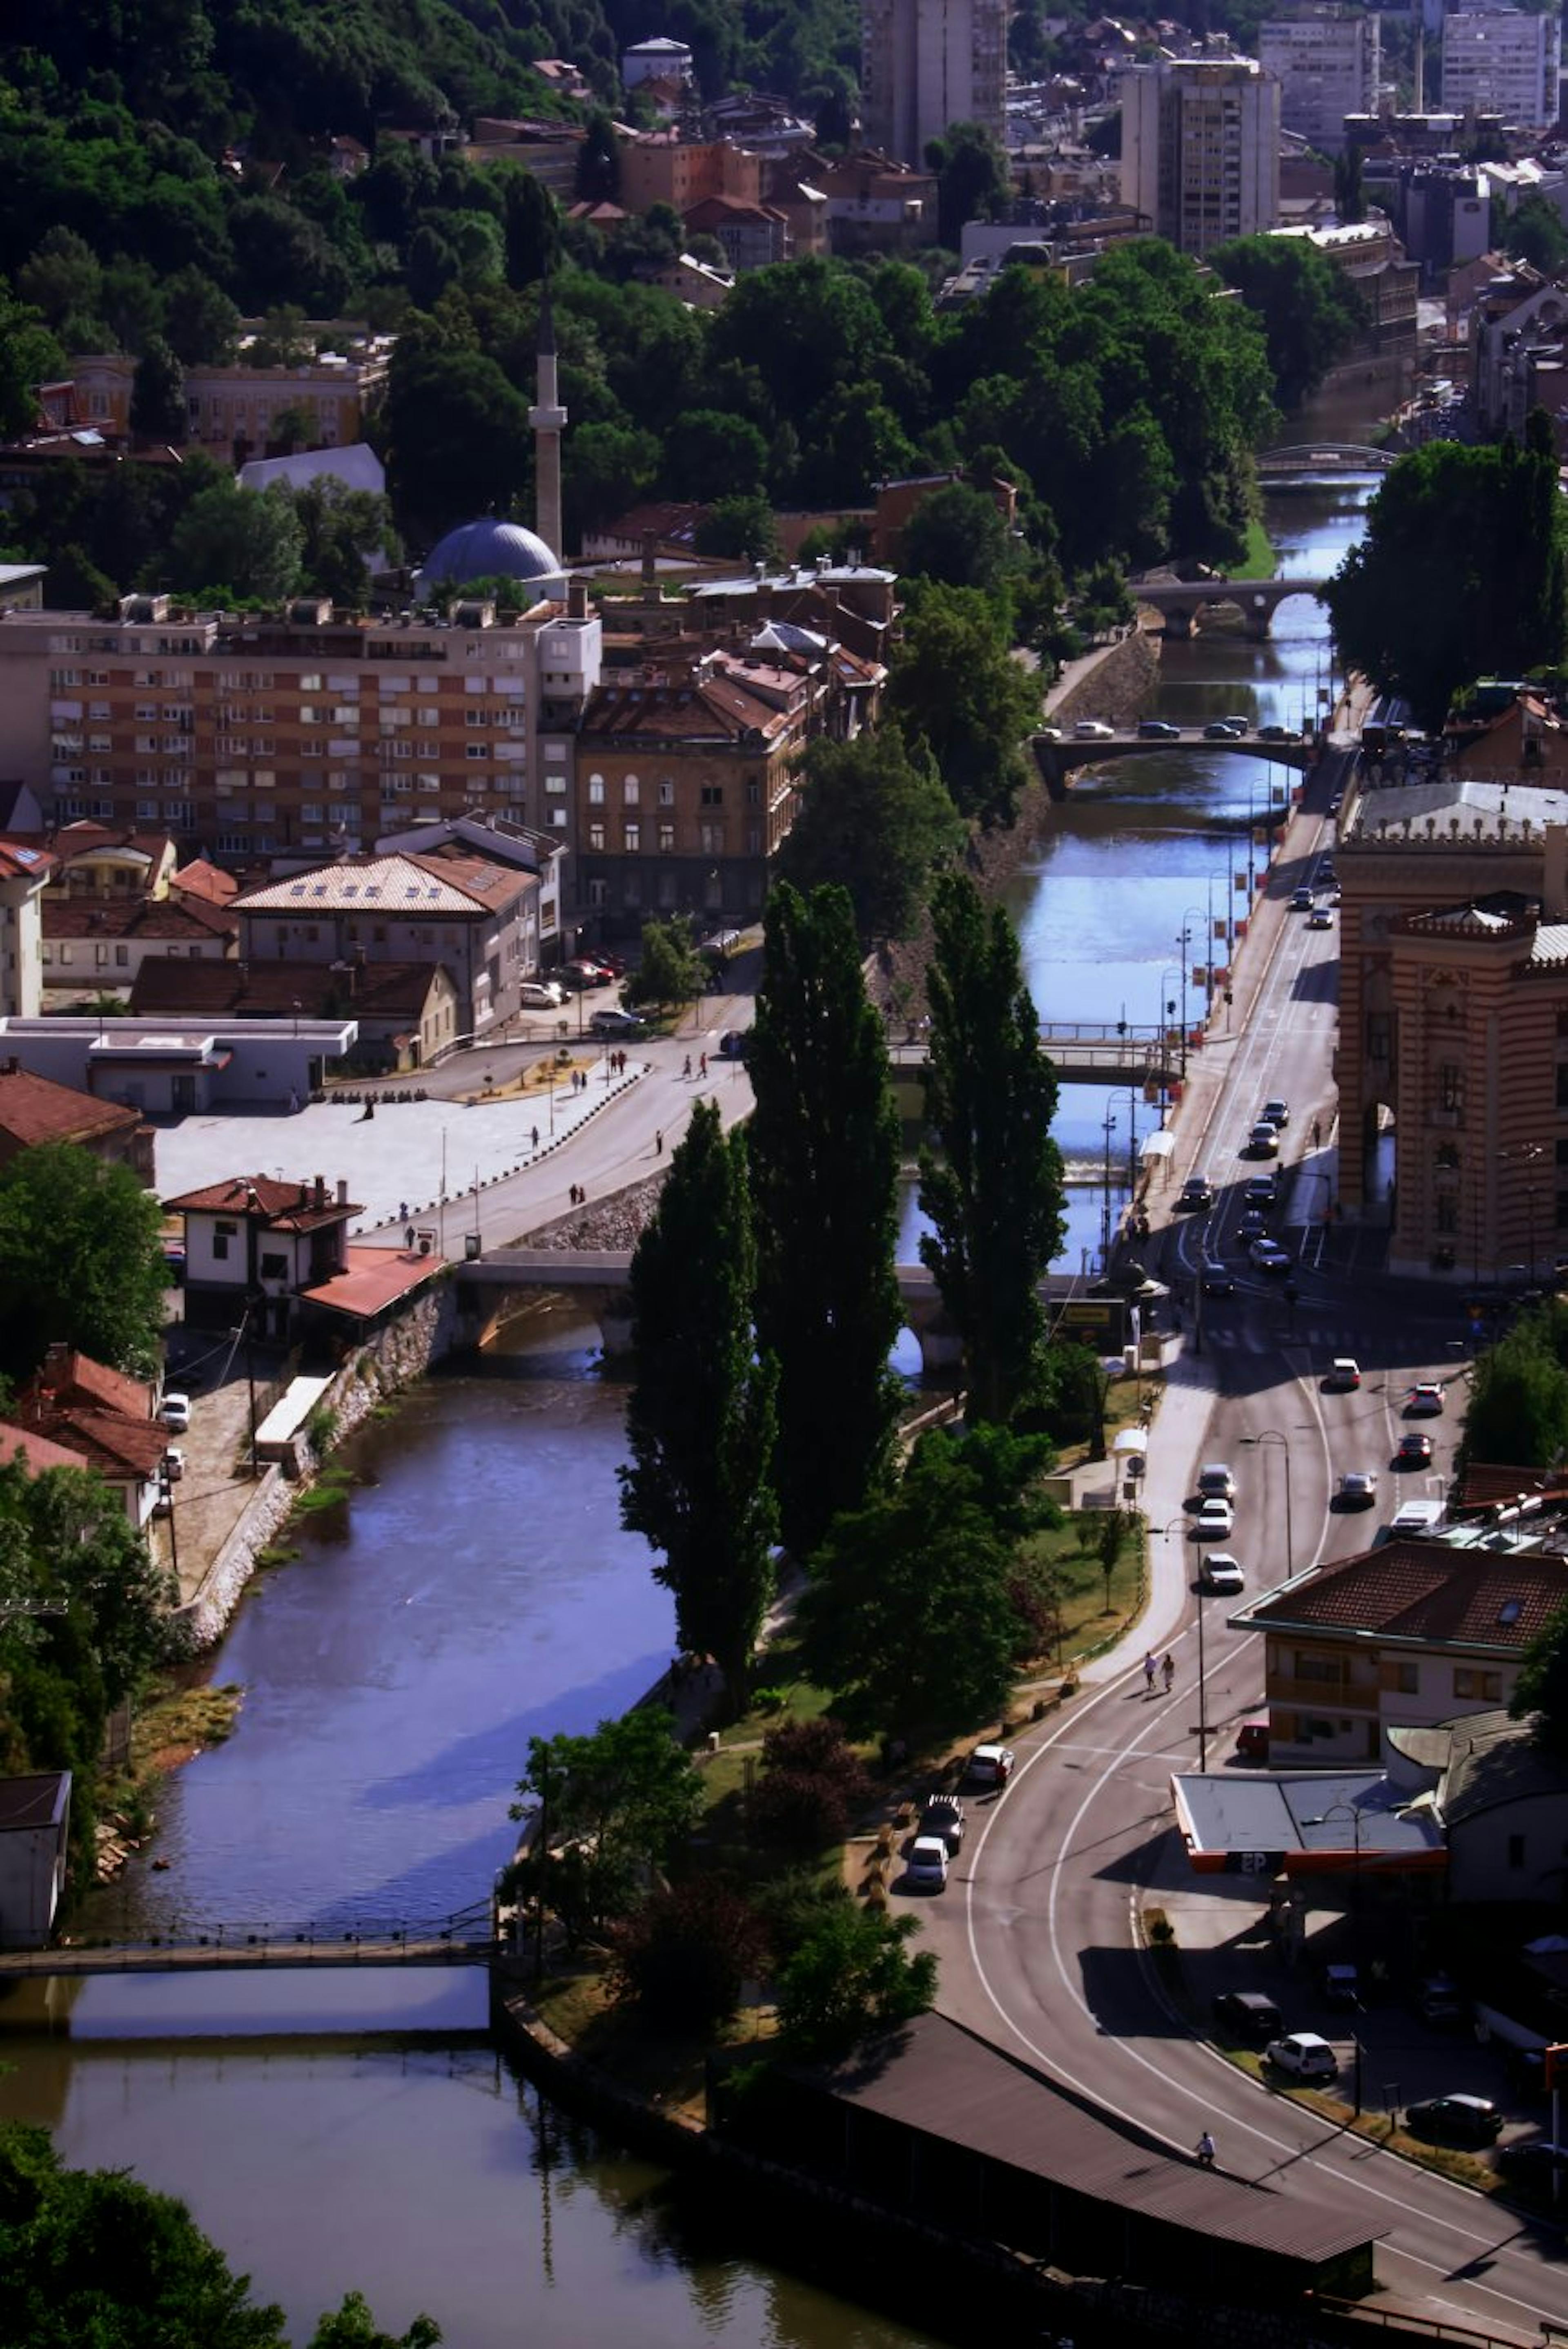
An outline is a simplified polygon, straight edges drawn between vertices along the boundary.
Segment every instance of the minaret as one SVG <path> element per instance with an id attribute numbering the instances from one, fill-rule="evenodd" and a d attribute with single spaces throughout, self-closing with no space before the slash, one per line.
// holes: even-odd
<path id="1" fill-rule="evenodd" d="M 555 337 L 549 280 L 542 285 L 537 351 L 537 400 L 528 416 L 535 439 L 536 490 L 536 533 L 558 558 L 563 557 L 562 502 L 561 437 L 568 418 L 565 409 L 558 404 Z"/>

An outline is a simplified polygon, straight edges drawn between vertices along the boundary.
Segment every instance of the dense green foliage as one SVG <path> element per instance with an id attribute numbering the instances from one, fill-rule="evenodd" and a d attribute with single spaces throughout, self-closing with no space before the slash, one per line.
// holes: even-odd
<path id="1" fill-rule="evenodd" d="M 744 1894 L 719 1875 L 699 1875 L 672 1886 L 658 1889 L 628 1917 L 617 1921 L 611 1930 L 609 1984 L 614 1998 L 636 2007 L 645 2022 L 655 2029 L 702 2033 L 727 2021 L 738 2008 L 747 1982 L 765 1973 L 770 1949 L 766 1926 Z"/>
<path id="2" fill-rule="evenodd" d="M 1564 564 L 1565 525 L 1549 422 L 1538 413 L 1530 419 L 1526 448 L 1435 442 L 1401 459 L 1387 476 L 1367 510 L 1366 536 L 1347 555 L 1326 595 L 1340 655 L 1381 690 L 1404 696 L 1421 727 L 1440 729 L 1456 691 L 1480 675 L 1520 676 L 1562 660 L 1568 631 Z"/>
<path id="3" fill-rule="evenodd" d="M 865 996 L 851 903 L 841 888 L 821 887 L 807 898 L 782 884 L 769 897 L 764 918 L 765 959 L 748 1065 L 757 1106 L 748 1127 L 758 1247 L 756 1322 L 758 1343 L 779 1365 L 776 1475 L 783 1539 L 798 1557 L 808 1555 L 840 1509 L 860 1506 L 887 1474 L 898 1393 L 887 1361 L 903 1317 L 894 1268 L 900 1141 L 881 1019 Z"/>
<path id="4" fill-rule="evenodd" d="M 1030 778 L 1023 738 L 1039 720 L 1041 678 L 1012 657 L 1007 606 L 977 588 L 924 585 L 911 591 L 901 640 L 891 661 L 887 704 L 890 716 L 902 722 L 911 742 L 927 750 L 958 811 L 987 826 L 1012 823 L 1019 794 Z"/>
<path id="5" fill-rule="evenodd" d="M 952 873 L 940 878 L 934 895 L 935 948 L 927 980 L 931 1017 L 925 1104 L 934 1143 L 921 1152 L 921 1204 L 934 1228 L 920 1242 L 922 1259 L 934 1275 L 949 1316 L 964 1340 L 969 1414 L 985 1421 L 1005 1421 L 1030 1393 L 1045 1331 L 1037 1286 L 1062 1243 L 1064 1181 L 1060 1153 L 1050 1133 L 1058 1093 L 1055 1071 L 1040 1049 L 1037 1015 L 1021 974 L 1016 936 L 1004 908 L 986 909 L 968 875 Z"/>
<path id="6" fill-rule="evenodd" d="M 808 1928 L 796 1950 L 779 1970 L 778 2011 L 781 2037 L 789 2054 L 810 2059 L 837 2059 L 869 2036 L 911 2020 L 934 2005 L 937 1982 L 937 1961 L 929 1951 L 912 1956 L 906 1943 L 920 1931 L 919 1920 L 907 1914 L 895 1920 L 882 1911 L 841 1903 L 828 1907 Z"/>
<path id="7" fill-rule="evenodd" d="M 823 884 L 840 884 L 850 895 L 861 941 L 906 936 L 935 869 L 960 847 L 964 828 L 933 756 L 922 747 L 910 750 L 895 719 L 843 742 L 819 736 L 808 745 L 800 764 L 800 807 L 777 861 L 778 875 L 805 894 Z"/>
<path id="8" fill-rule="evenodd" d="M 1211 264 L 1263 323 L 1277 405 L 1285 409 L 1295 409 L 1350 347 L 1365 319 L 1365 306 L 1350 280 L 1306 239 L 1258 234 L 1219 246 L 1210 256 Z"/>
<path id="9" fill-rule="evenodd" d="M 147 1376 L 158 1363 L 167 1274 L 161 1253 L 161 1210 L 128 1165 L 103 1164 L 87 1151 L 68 1143 L 26 1150 L 0 1171 L 0 1375 L 24 1378 L 38 1366 L 50 1342 L 64 1342 L 114 1368 Z"/>
<path id="10" fill-rule="evenodd" d="M 538 1822 L 526 1852 L 508 1873 L 508 1890 L 541 1902 L 558 1917 L 573 1941 L 629 1913 L 650 1889 L 653 1871 L 662 1868 L 688 1838 L 701 1804 L 701 1788 L 690 1757 L 675 1739 L 667 1714 L 649 1706 L 602 1723 L 591 1734 L 530 1738 L 527 1764 L 511 1816 Z"/>
<path id="11" fill-rule="evenodd" d="M 1568 1306 L 1555 1300 L 1522 1319 L 1495 1343 L 1480 1353 L 1474 1365 L 1457 1467 L 1480 1463 L 1539 1470 L 1558 1460 L 1568 1447 Z"/>
<path id="12" fill-rule="evenodd" d="M 689 916 L 676 916 L 667 920 L 652 919 L 643 925 L 639 962 L 628 976 L 623 989 L 623 1000 L 629 1007 L 656 1006 L 662 1009 L 684 1005 L 701 994 L 707 983 L 707 968 L 697 950 Z"/>
<path id="13" fill-rule="evenodd" d="M 776 1365 L 754 1348 L 751 1316 L 755 1257 L 745 1137 L 725 1136 L 717 1102 L 698 1100 L 631 1264 L 633 1380 L 625 1420 L 633 1462 L 621 1469 L 623 1522 L 663 1555 L 654 1575 L 675 1596 L 677 1636 L 683 1650 L 716 1659 L 737 1709 L 743 1697 L 751 1654 L 772 1591 L 775 1510 L 770 1477 L 775 1435 Z"/>
<path id="14" fill-rule="evenodd" d="M 1568 231 L 1554 205 L 1540 193 L 1526 193 L 1505 217 L 1501 241 L 1502 250 L 1514 259 L 1524 261 L 1549 276 L 1555 276 L 1568 260 Z"/>
<path id="15" fill-rule="evenodd" d="M 283 2310 L 251 2301 L 248 2278 L 234 2276 L 222 2252 L 199 2230 L 182 2202 L 148 2189 L 127 2173 L 66 2169 L 40 2128 L 10 2123 L 0 2127 L 0 2340 L 33 2349 L 288 2349 Z M 309 2349 L 435 2349 L 442 2335 L 430 2319 L 420 2316 L 397 2339 L 377 2328 L 362 2296 L 351 2292 L 337 2312 L 322 2317 Z"/>
<path id="16" fill-rule="evenodd" d="M 864 1805 L 872 1790 L 869 1776 L 838 1723 L 829 1717 L 781 1723 L 764 1734 L 761 1767 L 748 1802 L 748 1826 L 756 1842 L 809 1855 L 842 1841 L 854 1813 Z"/>

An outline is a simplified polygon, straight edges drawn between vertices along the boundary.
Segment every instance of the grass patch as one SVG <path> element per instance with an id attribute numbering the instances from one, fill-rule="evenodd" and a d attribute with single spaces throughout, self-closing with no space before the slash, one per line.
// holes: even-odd
<path id="1" fill-rule="evenodd" d="M 1094 1540 L 1096 1526 L 1103 1512 L 1083 1511 L 1066 1516 L 1061 1526 L 1039 1532 L 1026 1546 L 1026 1556 L 1034 1565 L 1049 1569 L 1056 1577 L 1061 1628 L 1061 1652 L 1064 1668 L 1092 1652 L 1140 1609 L 1144 1590 L 1142 1517 L 1130 1517 L 1108 1583 Z"/>
<path id="2" fill-rule="evenodd" d="M 176 1673 L 164 1677 L 135 1712 L 131 1726 L 129 1760 L 122 1769 L 104 1775 L 98 1792 L 98 1809 L 105 1819 L 119 1819 L 139 1841 L 150 1834 L 155 1824 L 151 1797 L 157 1779 L 204 1750 L 226 1741 L 234 1729 L 244 1693 L 241 1683 L 191 1684 Z"/>
<path id="3" fill-rule="evenodd" d="M 301 1554 L 297 1547 L 285 1543 L 268 1545 L 257 1553 L 254 1565 L 258 1570 L 267 1570 L 284 1566 L 296 1561 Z"/>
<path id="4" fill-rule="evenodd" d="M 315 1483 L 299 1493 L 294 1504 L 294 1514 L 302 1516 L 314 1515 L 346 1506 L 357 1481 L 353 1474 L 340 1467 L 332 1467 L 324 1471 Z"/>
<path id="5" fill-rule="evenodd" d="M 595 1972 L 546 1979 L 531 1996 L 535 2009 L 553 2031 L 584 2058 L 628 2087 L 670 2112 L 682 2112 L 699 2121 L 706 2117 L 706 2059 L 714 2049 L 749 2045 L 774 2033 L 775 2023 L 771 2009 L 746 2011 L 713 2033 L 682 2038 L 646 2030 L 633 2013 L 617 2008 L 609 1999 L 603 1976 Z"/>
<path id="6" fill-rule="evenodd" d="M 1272 577 L 1277 569 L 1277 553 L 1261 519 L 1255 518 L 1249 523 L 1242 567 L 1238 575 L 1254 579 Z"/>

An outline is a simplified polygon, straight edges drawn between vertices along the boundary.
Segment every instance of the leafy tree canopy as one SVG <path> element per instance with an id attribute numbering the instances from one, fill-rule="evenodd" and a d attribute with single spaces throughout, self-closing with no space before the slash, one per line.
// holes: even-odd
<path id="1" fill-rule="evenodd" d="M 861 943 L 907 935 L 935 869 L 961 845 L 964 827 L 930 753 L 922 747 L 910 750 L 897 723 L 892 720 L 842 742 L 818 736 L 806 747 L 799 771 L 800 806 L 779 858 L 778 874 L 805 894 L 820 885 L 839 884 L 849 892 Z"/>
<path id="2" fill-rule="evenodd" d="M 161 1210 L 128 1166 L 104 1164 L 74 1144 L 42 1145 L 22 1152 L 0 1171 L 0 1374 L 24 1378 L 39 1365 L 50 1342 L 62 1340 L 114 1367 L 148 1376 L 156 1366 L 167 1277 L 161 1256 Z"/>
<path id="3" fill-rule="evenodd" d="M 1523 1318 L 1494 1345 L 1482 1350 L 1475 1361 L 1460 1453 L 1460 1463 L 1490 1463 L 1537 1469 L 1557 1463 L 1568 1449 L 1568 1309 L 1556 1301 Z"/>
<path id="4" fill-rule="evenodd" d="M 929 751 L 959 812 L 988 824 L 1010 823 L 1029 774 L 1023 750 L 1024 736 L 1039 721 L 1039 680 L 1012 658 L 1006 613 L 976 588 L 925 585 L 911 595 L 903 639 L 893 655 L 887 698 L 890 715 L 901 721 L 910 743 Z"/>
<path id="5" fill-rule="evenodd" d="M 592 1734 L 531 1738 L 513 1818 L 538 1818 L 538 1834 L 512 1874 L 516 1888 L 553 1909 L 574 1937 L 629 1913 L 651 1887 L 651 1870 L 663 1867 L 689 1835 L 701 1804 L 701 1787 L 689 1754 L 676 1741 L 666 1714 L 650 1706 L 603 1723 Z"/>
<path id="6" fill-rule="evenodd" d="M 864 2039 L 913 2019 L 934 2005 L 937 1982 L 937 1961 L 929 1951 L 912 1955 L 906 1944 L 920 1930 L 917 1920 L 842 1903 L 830 1906 L 808 1928 L 778 1977 L 778 2010 L 781 2035 L 791 2053 L 811 2059 L 836 2059 Z"/>
<path id="7" fill-rule="evenodd" d="M 1211 264 L 1263 323 L 1276 401 L 1282 409 L 1294 409 L 1320 384 L 1330 368 L 1347 352 L 1365 318 L 1365 306 L 1348 278 L 1306 239 L 1257 234 L 1219 246 L 1210 256 Z"/>

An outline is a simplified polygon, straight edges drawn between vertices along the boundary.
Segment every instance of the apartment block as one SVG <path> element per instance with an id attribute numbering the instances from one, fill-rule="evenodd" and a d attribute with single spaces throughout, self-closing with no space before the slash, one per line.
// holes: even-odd
<path id="1" fill-rule="evenodd" d="M 185 375 L 189 445 L 239 460 L 267 445 L 280 418 L 292 409 L 310 420 L 312 446 L 333 448 L 361 442 L 365 422 L 385 391 L 390 340 L 357 348 L 351 356 L 325 355 L 294 367 L 191 367 Z M 129 353 L 79 356 L 72 361 L 77 411 L 85 423 L 112 438 L 129 438 L 136 360 Z"/>
<path id="2" fill-rule="evenodd" d="M 1345 146 L 1345 117 L 1376 113 L 1380 67 L 1380 32 L 1377 14 L 1329 6 L 1301 8 L 1259 26 L 1258 61 L 1281 85 L 1281 125 L 1322 152 L 1336 153 Z"/>
<path id="3" fill-rule="evenodd" d="M 571 843 L 572 734 L 601 675 L 601 625 L 580 596 L 569 606 L 544 602 L 511 619 L 481 601 L 454 603 L 449 620 L 339 618 L 325 603 L 299 602 L 273 619 L 184 612 L 160 595 L 125 598 L 117 621 L 52 610 L 0 612 L 0 771 L 34 788 L 60 823 L 81 816 L 144 832 L 155 826 L 232 863 L 352 851 L 385 833 L 471 814 L 504 818 Z"/>
<path id="4" fill-rule="evenodd" d="M 1560 110 L 1561 25 L 1557 13 L 1537 15 L 1522 10 L 1463 11 L 1448 16 L 1442 30 L 1443 104 L 1450 112 L 1499 114 L 1508 123 L 1534 129 L 1554 125 Z"/>
<path id="5" fill-rule="evenodd" d="M 1227 239 L 1271 231 L 1278 222 L 1280 85 L 1253 59 L 1221 60 L 1172 60 L 1130 68 L 1119 78 L 1122 115 L 1122 197 L 1146 228 L 1188 253 L 1202 256 Z"/>
<path id="6" fill-rule="evenodd" d="M 862 88 L 865 142 L 908 165 L 923 167 L 926 147 L 956 122 L 977 122 L 1005 140 L 1007 0 L 864 0 L 862 17 Z"/>

